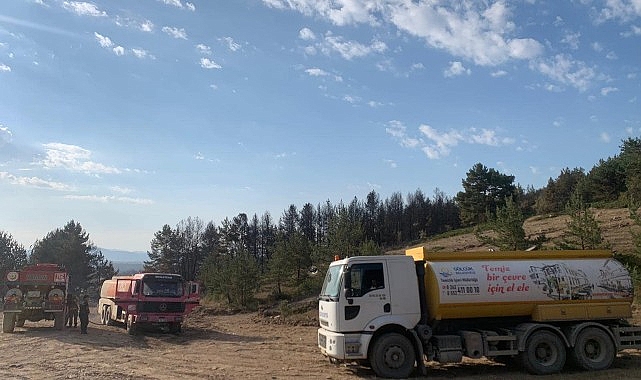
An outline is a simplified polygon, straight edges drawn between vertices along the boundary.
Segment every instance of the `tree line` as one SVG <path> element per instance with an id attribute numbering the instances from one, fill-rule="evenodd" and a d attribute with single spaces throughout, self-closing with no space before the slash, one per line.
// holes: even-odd
<path id="1" fill-rule="evenodd" d="M 106 259 L 102 253 L 91 241 L 88 234 L 77 221 L 71 220 L 63 227 L 50 232 L 43 238 L 35 241 L 31 248 L 30 253 L 13 239 L 12 235 L 4 231 L 0 231 L 0 273 L 4 274 L 8 271 L 22 268 L 26 265 L 41 263 L 54 263 L 63 266 L 69 275 L 69 288 L 71 292 L 86 292 L 93 295 L 98 294 L 103 281 L 117 274 L 112 262 Z"/>
<path id="2" fill-rule="evenodd" d="M 588 172 L 581 168 L 564 169 L 542 189 L 524 188 L 514 182 L 515 177 L 478 163 L 469 170 L 462 182 L 462 189 L 452 199 L 437 188 L 429 198 L 419 189 L 404 196 L 397 191 L 384 200 L 373 190 L 362 201 L 355 197 L 348 203 L 333 204 L 330 200 L 314 205 L 308 202 L 299 208 L 292 203 L 276 221 L 269 212 L 252 216 L 242 213 L 232 218 L 225 218 L 217 226 L 213 221 L 205 222 L 197 217 L 189 217 L 173 227 L 167 224 L 153 235 L 144 271 L 179 273 L 189 280 L 202 280 L 209 294 L 234 305 L 245 307 L 253 305 L 257 291 L 266 289 L 274 300 L 316 293 L 322 281 L 322 273 L 335 256 L 376 255 L 464 227 L 473 229 L 480 240 L 499 249 L 525 249 L 545 244 L 545 237 L 526 237 L 522 223 L 531 215 L 566 214 L 570 216 L 566 235 L 553 247 L 561 249 L 582 249 L 606 247 L 591 209 L 595 207 L 628 207 L 633 219 L 641 226 L 641 138 L 623 140 L 617 156 L 601 160 Z M 54 231 L 36 243 L 28 260 L 20 251 L 25 249 L 14 243 L 7 233 L 0 234 L 0 261 L 16 266 L 28 261 L 52 259 L 73 267 L 78 279 L 86 279 L 85 285 L 109 271 L 109 265 L 90 243 L 87 234 L 73 221 L 61 230 Z M 48 256 L 50 252 L 60 252 L 60 241 L 71 239 L 77 249 L 71 253 Z M 641 236 L 634 234 L 636 251 L 630 253 L 641 256 Z"/>

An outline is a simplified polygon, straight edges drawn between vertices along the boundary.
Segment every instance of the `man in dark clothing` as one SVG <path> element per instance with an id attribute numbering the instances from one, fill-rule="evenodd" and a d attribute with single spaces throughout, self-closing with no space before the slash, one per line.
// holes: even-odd
<path id="1" fill-rule="evenodd" d="M 71 327 L 73 321 L 73 326 L 77 328 L 78 316 L 78 304 L 76 298 L 72 294 L 68 294 L 66 301 L 66 315 L 65 326 Z"/>
<path id="2" fill-rule="evenodd" d="M 84 295 L 80 304 L 79 309 L 79 315 L 81 330 L 81 334 L 87 334 L 87 328 L 89 321 L 89 311 L 88 296 Z"/>

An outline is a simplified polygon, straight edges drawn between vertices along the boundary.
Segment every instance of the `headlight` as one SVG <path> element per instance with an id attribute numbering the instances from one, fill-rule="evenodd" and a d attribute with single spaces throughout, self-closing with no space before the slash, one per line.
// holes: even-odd
<path id="1" fill-rule="evenodd" d="M 21 301 L 23 295 L 21 290 L 17 288 L 13 288 L 8 290 L 5 296 L 5 301 L 9 303 L 17 303 Z"/>
<path id="2" fill-rule="evenodd" d="M 64 299 L 64 291 L 61 289 L 55 288 L 51 290 L 50 290 L 48 294 L 48 298 L 50 302 L 57 303 L 61 303 Z"/>

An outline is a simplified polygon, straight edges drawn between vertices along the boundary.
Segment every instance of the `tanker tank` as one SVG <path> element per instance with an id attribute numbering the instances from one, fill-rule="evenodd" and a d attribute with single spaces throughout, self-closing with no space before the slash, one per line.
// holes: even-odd
<path id="1" fill-rule="evenodd" d="M 424 261 L 427 312 L 429 321 L 456 319 L 496 317 L 525 317 L 537 322 L 575 320 L 602 320 L 630 318 L 633 295 L 633 282 L 626 268 L 619 262 L 613 259 L 611 253 L 603 250 L 585 251 L 564 251 L 526 252 L 522 251 L 502 252 L 429 252 L 422 247 L 407 250 L 406 254 L 413 257 L 415 261 Z"/>

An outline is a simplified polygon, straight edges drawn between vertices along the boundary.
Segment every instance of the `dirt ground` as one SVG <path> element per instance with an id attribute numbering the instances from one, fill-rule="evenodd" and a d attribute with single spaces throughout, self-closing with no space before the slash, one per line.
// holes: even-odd
<path id="1" fill-rule="evenodd" d="M 79 328 L 66 328 L 61 331 L 54 330 L 52 322 L 26 323 L 24 328 L 16 328 L 14 333 L 0 333 L 0 352 L 2 352 L 1 379 L 120 379 L 306 379 L 369 379 L 376 378 L 372 370 L 352 365 L 333 365 L 321 355 L 316 346 L 316 326 L 311 315 L 283 323 L 272 317 L 259 317 L 257 313 L 228 315 L 218 315 L 205 309 L 194 312 L 188 319 L 184 333 L 178 336 L 149 331 L 139 336 L 129 336 L 122 327 L 98 325 L 95 313 L 87 335 L 79 335 Z M 517 367 L 509 367 L 486 360 L 466 360 L 462 363 L 445 365 L 429 365 L 428 379 L 456 379 L 478 380 L 518 378 L 526 380 L 543 378 L 525 374 Z M 548 380 L 583 379 L 587 376 L 594 380 L 641 379 L 641 351 L 629 350 L 619 354 L 611 369 L 590 374 L 566 369 L 562 374 L 543 377 Z"/>

